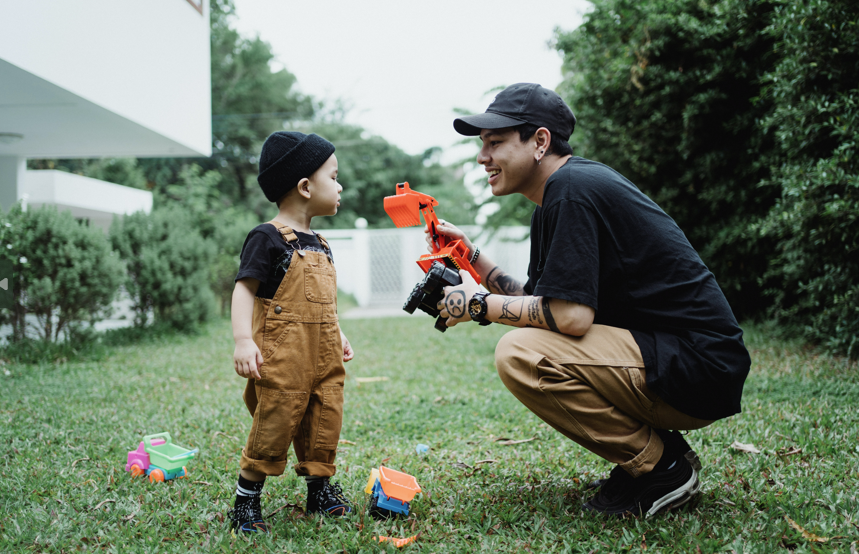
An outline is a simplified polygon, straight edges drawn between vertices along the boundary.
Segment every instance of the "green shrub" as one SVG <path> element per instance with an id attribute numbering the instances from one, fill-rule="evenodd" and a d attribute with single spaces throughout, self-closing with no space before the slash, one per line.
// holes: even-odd
<path id="1" fill-rule="evenodd" d="M 239 268 L 241 250 L 248 233 L 260 223 L 254 213 L 244 210 L 230 209 L 223 212 L 213 233 L 213 237 L 216 244 L 217 251 L 212 261 L 210 273 L 212 288 L 219 300 L 221 316 L 228 313 L 236 276 Z"/>
<path id="2" fill-rule="evenodd" d="M 772 180 L 781 188 L 781 198 L 765 222 L 757 227 L 763 237 L 774 237 L 779 241 L 777 254 L 767 275 L 779 284 L 770 291 L 775 299 L 771 314 L 795 333 L 855 358 L 859 356 L 859 186 L 859 152 L 856 133 L 859 126 L 859 5 L 853 0 L 794 0 L 781 2 L 768 33 L 776 39 L 781 61 L 767 77 L 768 93 L 777 107 L 764 123 L 775 136 L 778 147 L 770 160 L 775 169 Z"/>
<path id="3" fill-rule="evenodd" d="M 135 326 L 143 326 L 149 323 L 149 314 L 154 314 L 157 320 L 179 328 L 186 328 L 205 320 L 211 315 L 215 302 L 209 279 L 210 266 L 215 250 L 213 242 L 201 236 L 187 212 L 178 208 L 162 208 L 147 214 L 140 212 L 116 219 L 111 227 L 110 240 L 122 259 L 126 262 L 127 272 L 125 287 L 132 300 Z"/>
<path id="4" fill-rule="evenodd" d="M 28 337 L 26 315 L 35 316 L 37 337 L 48 342 L 56 342 L 63 336 L 83 332 L 84 327 L 102 319 L 107 315 L 123 276 L 123 266 L 102 231 L 79 222 L 68 212 L 58 212 L 54 206 L 48 206 L 24 211 L 17 205 L 5 217 L 2 226 L 3 241 L 2 256 L 13 268 L 12 288 L 14 301 L 12 310 L 4 310 L 3 319 L 13 325 L 12 341 L 21 341 Z"/>

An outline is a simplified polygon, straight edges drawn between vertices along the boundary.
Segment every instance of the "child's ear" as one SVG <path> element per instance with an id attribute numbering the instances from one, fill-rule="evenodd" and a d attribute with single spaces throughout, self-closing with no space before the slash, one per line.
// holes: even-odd
<path id="1" fill-rule="evenodd" d="M 311 198 L 310 187 L 310 182 L 308 178 L 302 178 L 299 182 L 297 186 L 298 193 L 303 197 L 307 199 Z"/>

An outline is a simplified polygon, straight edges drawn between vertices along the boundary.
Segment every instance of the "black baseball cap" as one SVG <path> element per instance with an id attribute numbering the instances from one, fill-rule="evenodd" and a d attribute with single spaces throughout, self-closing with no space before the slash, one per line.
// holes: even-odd
<path id="1" fill-rule="evenodd" d="M 517 126 L 526 123 L 546 128 L 554 135 L 567 142 L 574 131 L 576 119 L 571 110 L 556 92 L 533 83 L 517 83 L 506 88 L 498 94 L 484 113 L 455 119 L 453 124 L 456 131 L 464 136 L 478 136 L 482 129 L 498 129 Z"/>

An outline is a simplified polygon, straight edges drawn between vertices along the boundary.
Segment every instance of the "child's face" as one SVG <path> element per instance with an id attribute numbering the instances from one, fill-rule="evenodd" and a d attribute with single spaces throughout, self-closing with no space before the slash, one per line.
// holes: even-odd
<path id="1" fill-rule="evenodd" d="M 340 202 L 340 193 L 343 187 L 337 182 L 338 170 L 338 164 L 336 156 L 333 153 L 324 164 L 315 172 L 309 177 L 310 190 L 311 192 L 310 202 L 316 215 L 335 215 Z"/>

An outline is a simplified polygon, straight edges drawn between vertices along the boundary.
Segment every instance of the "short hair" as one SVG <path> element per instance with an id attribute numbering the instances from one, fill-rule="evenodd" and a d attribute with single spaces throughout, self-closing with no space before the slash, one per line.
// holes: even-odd
<path id="1" fill-rule="evenodd" d="M 553 154 L 560 156 L 572 155 L 573 151 L 569 143 L 550 131 L 551 135 L 550 143 L 547 150 L 546 155 Z M 528 123 L 519 125 L 512 128 L 519 133 L 520 141 L 524 143 L 534 136 L 537 130 L 542 127 Z"/>

